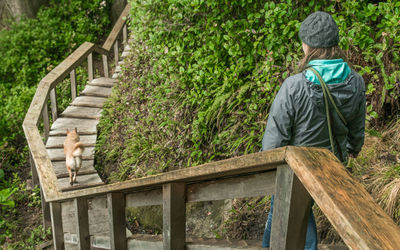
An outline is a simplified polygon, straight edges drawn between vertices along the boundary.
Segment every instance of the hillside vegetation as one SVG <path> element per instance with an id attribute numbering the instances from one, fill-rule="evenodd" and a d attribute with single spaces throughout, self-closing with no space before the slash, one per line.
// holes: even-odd
<path id="1" fill-rule="evenodd" d="M 376 140 L 384 144 L 386 139 L 379 131 L 388 123 L 392 123 L 391 132 L 395 131 L 400 127 L 395 125 L 399 115 L 400 71 L 400 2 L 393 1 L 374 4 L 364 0 L 328 1 L 267 1 L 237 0 L 233 1 L 173 0 L 132 0 L 131 23 L 133 55 L 125 63 L 120 84 L 105 107 L 99 126 L 100 133 L 96 151 L 97 168 L 108 181 L 113 182 L 144 176 L 259 151 L 270 107 L 275 95 L 284 79 L 290 75 L 296 73 L 296 66 L 302 55 L 298 31 L 301 21 L 313 11 L 322 10 L 332 13 L 340 28 L 340 45 L 346 52 L 349 61 L 363 77 L 367 86 L 368 112 L 368 132 L 378 136 Z M 383 153 L 391 157 L 399 152 L 398 146 L 369 146 L 371 147 L 351 163 L 355 172 L 385 208 L 390 207 L 391 214 L 397 221 L 400 215 L 399 204 L 399 161 L 384 161 Z M 327 228 L 325 236 L 332 235 Z M 266 203 L 265 199 L 256 202 Z M 260 207 L 258 203 L 252 207 Z"/>

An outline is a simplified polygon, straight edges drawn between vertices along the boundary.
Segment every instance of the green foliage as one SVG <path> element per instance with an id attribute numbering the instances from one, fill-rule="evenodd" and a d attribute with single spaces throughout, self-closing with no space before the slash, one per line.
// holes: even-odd
<path id="1" fill-rule="evenodd" d="M 322 10 L 332 13 L 340 28 L 340 46 L 347 50 L 348 59 L 363 76 L 366 82 L 369 103 L 368 110 L 370 124 L 384 121 L 391 115 L 398 114 L 399 106 L 398 98 L 400 91 L 398 83 L 400 78 L 399 35 L 400 5 L 396 2 L 372 4 L 367 1 L 348 0 L 339 2 L 317 1 L 256 1 L 252 0 L 220 1 L 132 0 L 131 25 L 136 53 L 125 72 L 122 84 L 106 107 L 99 127 L 101 132 L 96 150 L 105 173 L 112 176 L 111 180 L 120 180 L 130 177 L 137 177 L 194 165 L 258 151 L 268 115 L 269 108 L 280 85 L 286 77 L 295 72 L 297 63 L 302 56 L 301 44 L 297 34 L 302 20 L 313 11 Z"/>
<path id="2" fill-rule="evenodd" d="M 0 131 L 0 245 L 7 243 L 7 249 L 22 249 L 33 248 L 35 244 L 48 236 L 50 232 L 44 232 L 43 228 L 36 227 L 27 235 L 18 231 L 22 227 L 26 227 L 21 217 L 21 210 L 38 214 L 40 210 L 40 194 L 39 189 L 27 190 L 25 183 L 21 180 L 21 176 L 27 177 L 29 170 L 27 170 L 28 149 L 23 135 L 22 122 L 36 90 L 37 85 L 42 78 L 85 41 L 96 42 L 108 34 L 110 26 L 109 14 L 111 0 L 92 0 L 88 1 L 70 0 L 50 0 L 48 5 L 40 9 L 35 19 L 28 19 L 24 18 L 19 22 L 12 25 L 9 30 L 0 31 Z M 71 95 L 64 82 L 57 89 L 59 96 Z M 79 74 L 83 69 L 77 68 L 78 82 L 86 82 L 86 77 Z M 60 109 L 64 108 L 67 104 L 59 99 Z"/>

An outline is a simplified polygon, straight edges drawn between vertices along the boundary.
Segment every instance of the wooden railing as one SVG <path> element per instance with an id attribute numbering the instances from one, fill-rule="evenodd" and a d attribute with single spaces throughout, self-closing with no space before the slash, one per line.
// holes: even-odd
<path id="1" fill-rule="evenodd" d="M 304 249 L 307 218 L 313 198 L 346 243 L 352 249 L 396 249 L 400 244 L 400 229 L 377 204 L 359 183 L 350 176 L 332 153 L 325 149 L 288 147 L 258 153 L 174 171 L 143 178 L 107 185 L 66 192 L 62 192 L 57 186 L 57 179 L 44 144 L 49 134 L 50 122 L 47 103 L 50 97 L 52 120 L 56 120 L 58 115 L 55 86 L 70 74 L 72 98 L 76 98 L 76 83 L 75 68 L 87 58 L 89 80 L 93 79 L 93 51 L 103 56 L 104 76 L 109 77 L 108 58 L 113 48 L 115 61 L 118 62 L 118 36 L 123 32 L 123 42 L 127 41 L 126 17 L 130 8 L 128 4 L 102 47 L 89 43 L 84 43 L 40 82 L 23 124 L 23 128 L 30 148 L 33 177 L 37 176 L 43 196 L 43 204 L 49 204 L 51 226 L 53 233 L 53 244 L 55 249 L 64 249 L 64 241 L 61 208 L 61 203 L 73 200 L 76 212 L 77 224 L 77 235 L 80 249 L 90 249 L 90 238 L 87 199 L 107 195 L 107 208 L 109 212 L 110 238 L 111 249 L 127 249 L 129 242 L 126 236 L 125 208 L 154 205 L 163 205 L 163 249 L 185 249 L 185 207 L 187 202 L 207 201 L 260 196 L 275 194 L 274 212 L 271 243 L 273 249 Z M 38 126 L 43 121 L 43 135 L 40 134 Z"/>
<path id="2" fill-rule="evenodd" d="M 272 224 L 271 249 L 304 249 L 307 222 L 312 198 L 316 202 L 350 249 L 396 249 L 400 244 L 400 229 L 391 219 L 374 201 L 364 188 L 353 178 L 348 173 L 343 166 L 329 150 L 314 148 L 286 147 L 277 149 L 169 172 L 153 176 L 70 192 L 61 193 L 56 197 L 50 199 L 53 225 L 53 235 L 56 249 L 62 249 L 64 239 L 61 216 L 61 203 L 73 200 L 76 205 L 76 217 L 79 218 L 78 239 L 81 249 L 89 249 L 89 224 L 87 208 L 87 199 L 107 195 L 107 206 L 109 217 L 111 249 L 126 249 L 130 242 L 126 235 L 125 208 L 158 205 L 163 205 L 163 241 L 164 249 L 185 249 L 186 203 L 192 202 L 263 196 L 275 194 L 274 213 Z"/>

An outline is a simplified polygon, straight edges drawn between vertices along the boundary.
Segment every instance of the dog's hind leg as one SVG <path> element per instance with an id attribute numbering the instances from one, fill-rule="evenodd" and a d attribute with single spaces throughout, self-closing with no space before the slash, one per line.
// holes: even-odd
<path id="1" fill-rule="evenodd" d="M 80 169 L 82 164 L 82 160 L 80 156 L 76 156 L 78 157 L 74 157 L 75 163 L 74 175 L 73 182 L 76 182 L 76 177 Z"/>
<path id="2" fill-rule="evenodd" d="M 73 183 L 72 170 L 71 169 L 68 165 L 67 168 L 69 175 L 70 184 L 72 187 Z"/>

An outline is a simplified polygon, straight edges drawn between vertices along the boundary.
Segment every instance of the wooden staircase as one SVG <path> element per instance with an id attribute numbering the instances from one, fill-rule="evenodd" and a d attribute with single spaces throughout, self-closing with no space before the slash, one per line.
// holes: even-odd
<path id="1" fill-rule="evenodd" d="M 196 249 L 259 249 L 259 242 L 227 240 L 223 241 L 186 238 L 186 203 L 262 196 L 275 194 L 274 213 L 272 224 L 271 245 L 273 249 L 304 249 L 307 217 L 312 198 L 317 203 L 350 249 L 400 249 L 400 229 L 374 201 L 362 186 L 347 173 L 344 167 L 331 152 L 325 149 L 294 147 L 286 147 L 164 173 L 153 176 L 105 185 L 94 170 L 94 149 L 97 133 L 96 129 L 104 102 L 110 94 L 123 64 L 120 59 L 118 37 L 122 36 L 123 51 L 121 57 L 129 56 L 129 50 L 126 22 L 130 9 L 128 4 L 102 47 L 86 42 L 41 80 L 24 121 L 23 127 L 29 147 L 33 181 L 41 187 L 44 227 L 52 229 L 53 249 L 166 249 L 171 250 Z M 126 228 L 125 212 L 128 207 L 163 205 L 163 236 L 150 238 L 130 234 Z M 63 147 L 66 131 L 76 127 L 81 136 L 81 141 L 86 145 L 82 170 L 78 174 L 76 186 L 70 186 L 64 160 Z M 71 83 L 72 103 L 59 115 L 55 87 L 69 75 Z M 87 59 L 89 81 L 78 97 L 76 91 L 76 67 Z M 98 53 L 102 56 L 104 73 L 102 77 L 94 78 L 93 53 Z M 110 79 L 108 66 L 112 52 L 116 70 Z"/>

